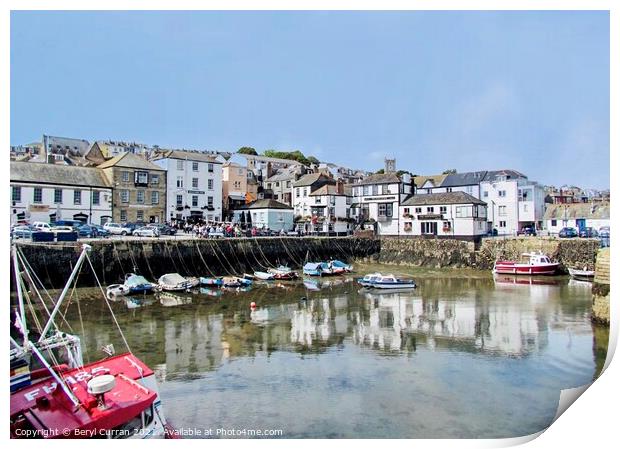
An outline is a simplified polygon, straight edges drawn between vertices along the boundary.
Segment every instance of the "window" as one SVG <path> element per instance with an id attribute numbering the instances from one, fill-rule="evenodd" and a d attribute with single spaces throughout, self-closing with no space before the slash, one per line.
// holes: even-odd
<path id="1" fill-rule="evenodd" d="M 436 235 L 437 233 L 437 223 L 435 222 L 421 222 L 421 234 L 426 235 Z"/>
<path id="2" fill-rule="evenodd" d="M 79 205 L 81 204 L 82 196 L 82 191 L 80 190 L 74 190 L 74 203 L 75 205 Z"/>
<path id="3" fill-rule="evenodd" d="M 197 172 L 198 170 L 198 162 L 192 162 L 192 171 Z"/>
<path id="4" fill-rule="evenodd" d="M 447 207 L 445 206 L 440 206 L 440 214 L 446 214 L 447 212 Z"/>
<path id="5" fill-rule="evenodd" d="M 209 207 L 213 207 L 213 198 L 212 196 L 208 196 L 207 199 L 207 206 Z"/>
<path id="6" fill-rule="evenodd" d="M 365 196 L 369 194 L 369 186 L 365 185 L 364 187 L 363 185 L 363 195 Z"/>
<path id="7" fill-rule="evenodd" d="M 99 205 L 100 203 L 100 192 L 98 191 L 92 191 L 92 204 L 95 205 Z"/>
<path id="8" fill-rule="evenodd" d="M 471 194 L 469 195 L 473 194 L 473 186 L 467 186 L 466 189 L 466 193 Z"/>
<path id="9" fill-rule="evenodd" d="M 555 219 L 553 220 L 551 220 L 551 226 L 555 227 L 556 225 L 557 227 L 557 220 Z"/>
<path id="10" fill-rule="evenodd" d="M 122 171 L 121 174 L 121 180 L 124 182 L 129 182 L 129 178 L 130 172 L 128 171 Z"/>
<path id="11" fill-rule="evenodd" d="M 407 232 L 411 232 L 412 230 L 412 222 L 404 222 L 404 231 Z"/>
<path id="12" fill-rule="evenodd" d="M 155 174 L 152 174 L 151 177 L 151 183 L 155 185 L 159 184 L 159 175 Z"/>
<path id="13" fill-rule="evenodd" d="M 374 195 L 378 195 L 378 185 L 373 185 L 372 188 L 372 194 Z"/>
<path id="14" fill-rule="evenodd" d="M 208 179 L 207 185 L 207 189 L 209 190 L 213 190 L 213 179 Z"/>
<path id="15" fill-rule="evenodd" d="M 36 187 L 33 190 L 33 202 L 36 203 L 41 203 L 42 201 L 42 188 Z"/>
<path id="16" fill-rule="evenodd" d="M 391 203 L 379 203 L 378 208 L 378 215 L 384 217 L 392 217 L 392 212 L 393 204 Z"/>
<path id="17" fill-rule="evenodd" d="M 506 192 L 505 190 L 501 190 L 499 191 L 498 192 L 498 196 L 501 197 L 506 197 Z"/>
<path id="18" fill-rule="evenodd" d="M 198 178 L 192 178 L 192 187 L 193 189 L 197 189 L 198 187 Z"/>
<path id="19" fill-rule="evenodd" d="M 156 205 L 159 203 L 159 192 L 156 191 L 152 191 L 151 194 L 151 204 Z"/>
<path id="20" fill-rule="evenodd" d="M 12 201 L 19 202 L 21 202 L 21 187 L 15 186 L 13 187 L 12 188 Z"/>
<path id="21" fill-rule="evenodd" d="M 120 213 L 120 221 L 122 222 L 126 222 L 127 220 L 127 211 L 125 210 L 121 210 Z"/>
<path id="22" fill-rule="evenodd" d="M 120 192 L 121 202 L 124 203 L 128 203 L 129 201 L 129 190 L 121 190 Z"/>
<path id="23" fill-rule="evenodd" d="M 176 195 L 176 203 L 177 207 L 179 207 L 183 206 L 183 196 L 181 195 Z"/>
<path id="24" fill-rule="evenodd" d="M 136 193 L 136 202 L 141 204 L 144 203 L 144 193 L 146 193 L 142 190 L 138 190 Z"/>
<path id="25" fill-rule="evenodd" d="M 138 221 L 143 221 L 144 219 L 144 211 L 142 210 L 138 210 L 136 214 L 137 220 Z"/>
<path id="26" fill-rule="evenodd" d="M 458 218 L 465 218 L 472 217 L 472 206 L 457 206 L 455 212 L 455 216 Z"/>
<path id="27" fill-rule="evenodd" d="M 177 160 L 177 170 L 183 170 L 184 168 L 184 161 L 182 160 Z"/>
<path id="28" fill-rule="evenodd" d="M 410 215 L 410 208 L 404 208 L 403 215 Z"/>
<path id="29" fill-rule="evenodd" d="M 177 176 L 176 187 L 179 188 L 183 188 L 183 177 L 181 176 Z"/>
<path id="30" fill-rule="evenodd" d="M 498 215 L 501 216 L 506 216 L 506 206 L 499 206 L 498 209 Z"/>
<path id="31" fill-rule="evenodd" d="M 148 185 L 148 172 L 142 171 L 138 171 L 136 172 L 135 173 L 135 184 L 146 185 Z"/>
<path id="32" fill-rule="evenodd" d="M 499 227 L 501 228 L 505 228 L 506 226 L 506 221 L 500 221 L 499 223 Z"/>
<path id="33" fill-rule="evenodd" d="M 315 197 L 315 204 L 321 204 L 322 201 L 320 196 L 316 196 L 318 197 Z"/>
<path id="34" fill-rule="evenodd" d="M 288 188 L 292 187 L 291 186 L 291 181 L 287 181 L 286 186 Z"/>
<path id="35" fill-rule="evenodd" d="M 305 188 L 303 190 L 303 196 L 306 197 L 308 196 L 308 190 L 309 189 Z"/>
<path id="36" fill-rule="evenodd" d="M 280 187 L 280 182 L 276 182 L 275 185 L 276 187 Z"/>
<path id="37" fill-rule="evenodd" d="M 443 231 L 446 232 L 450 232 L 451 230 L 451 222 L 449 221 L 444 221 L 443 224 Z"/>
<path id="38" fill-rule="evenodd" d="M 296 197 L 299 198 L 300 196 L 300 188 L 297 188 L 295 189 L 296 193 Z"/>
<path id="39" fill-rule="evenodd" d="M 192 207 L 198 207 L 198 197 L 197 195 L 193 195 L 192 198 Z"/>
<path id="40" fill-rule="evenodd" d="M 54 203 L 59 204 L 57 203 L 62 203 L 62 189 L 55 189 L 54 192 Z"/>
<path id="41" fill-rule="evenodd" d="M 446 190 L 446 192 L 452 192 L 452 187 L 447 187 Z"/>
<path id="42" fill-rule="evenodd" d="M 212 163 L 208 163 L 208 171 L 209 173 L 213 173 L 214 171 L 214 164 Z"/>
<path id="43" fill-rule="evenodd" d="M 483 193 L 483 197 L 486 198 L 488 197 L 488 191 L 484 191 Z"/>
<path id="44" fill-rule="evenodd" d="M 416 207 L 415 209 L 415 213 L 419 213 L 418 214 L 422 213 L 422 208 L 420 207 Z"/>
<path id="45" fill-rule="evenodd" d="M 430 206 L 432 207 L 427 207 L 426 210 L 427 213 L 434 213 L 434 207 Z"/>

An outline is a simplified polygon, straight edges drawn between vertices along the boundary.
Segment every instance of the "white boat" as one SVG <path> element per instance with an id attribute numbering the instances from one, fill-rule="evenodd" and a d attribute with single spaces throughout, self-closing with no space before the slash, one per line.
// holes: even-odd
<path id="1" fill-rule="evenodd" d="M 357 279 L 357 282 L 361 285 L 366 287 L 371 285 L 373 281 L 374 281 L 383 276 L 382 275 L 382 274 L 378 272 L 374 273 L 367 274 L 362 278 Z"/>
<path id="2" fill-rule="evenodd" d="M 160 293 L 159 296 L 160 304 L 165 307 L 173 307 L 190 304 L 192 303 L 192 297 L 184 297 L 177 295 L 169 293 Z"/>
<path id="3" fill-rule="evenodd" d="M 187 290 L 196 286 L 200 283 L 200 279 L 192 277 L 186 278 L 177 273 L 172 273 L 164 275 L 159 278 L 158 283 L 162 290 L 167 291 L 182 291 Z"/>
<path id="4" fill-rule="evenodd" d="M 117 299 L 117 297 L 121 297 L 129 294 L 131 289 L 123 284 L 112 284 L 107 287 L 106 291 L 106 295 L 108 299 L 113 300 Z"/>
<path id="5" fill-rule="evenodd" d="M 587 270 L 585 266 L 583 270 L 574 269 L 572 268 L 568 268 L 569 273 L 571 277 L 575 279 L 592 281 L 595 275 L 595 271 L 591 270 Z"/>
<path id="6" fill-rule="evenodd" d="M 254 273 L 254 277 L 257 279 L 262 280 L 274 280 L 275 278 L 273 274 L 266 272 L 255 271 Z"/>
<path id="7" fill-rule="evenodd" d="M 382 275 L 369 282 L 367 286 L 368 288 L 387 289 L 413 289 L 417 287 L 414 281 L 409 279 L 404 279 L 398 278 L 391 274 L 387 275 Z"/>

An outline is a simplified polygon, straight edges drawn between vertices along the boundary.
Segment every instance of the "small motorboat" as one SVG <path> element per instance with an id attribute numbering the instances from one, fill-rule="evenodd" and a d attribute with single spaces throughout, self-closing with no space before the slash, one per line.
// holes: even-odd
<path id="1" fill-rule="evenodd" d="M 272 273 L 256 271 L 254 272 L 254 276 L 256 279 L 263 280 L 274 280 L 275 278 L 273 274 Z"/>
<path id="2" fill-rule="evenodd" d="M 347 264 L 339 260 L 334 260 L 332 261 L 331 262 L 333 267 L 335 268 L 339 268 L 344 269 L 345 272 L 349 273 L 353 272 L 353 267 L 351 264 Z"/>
<path id="3" fill-rule="evenodd" d="M 333 266 L 332 262 L 321 262 L 319 263 L 306 263 L 303 268 L 304 275 L 315 276 L 328 276 L 344 274 L 345 273 L 345 269 L 341 267 L 337 267 Z"/>
<path id="4" fill-rule="evenodd" d="M 272 274 L 274 277 L 274 279 L 281 280 L 293 280 L 298 278 L 297 272 L 293 271 L 287 267 L 280 267 L 273 269 L 268 269 L 268 273 Z"/>
<path id="5" fill-rule="evenodd" d="M 115 300 L 120 297 L 127 295 L 130 293 L 129 287 L 125 286 L 125 284 L 112 284 L 107 287 L 106 296 L 111 300 Z"/>
<path id="6" fill-rule="evenodd" d="M 595 271 L 586 269 L 587 267 L 586 268 L 585 266 L 583 270 L 574 269 L 572 268 L 568 268 L 569 273 L 572 278 L 579 280 L 591 281 L 593 280 L 595 275 Z"/>
<path id="7" fill-rule="evenodd" d="M 224 281 L 221 277 L 215 278 L 200 277 L 200 285 L 207 286 L 209 286 L 220 287 L 224 285 Z"/>
<path id="8" fill-rule="evenodd" d="M 223 287 L 230 288 L 234 288 L 241 287 L 242 283 L 240 282 L 239 278 L 235 277 L 224 277 L 223 280 Z"/>
<path id="9" fill-rule="evenodd" d="M 193 277 L 186 278 L 177 273 L 172 273 L 164 275 L 159 278 L 158 283 L 162 290 L 167 291 L 182 291 L 190 289 L 198 285 L 201 281 L 197 278 Z"/>
<path id="10" fill-rule="evenodd" d="M 129 292 L 132 294 L 137 293 L 148 293 L 152 292 L 157 289 L 157 285 L 148 281 L 142 276 L 132 273 L 127 275 L 124 285 L 129 288 Z"/>
<path id="11" fill-rule="evenodd" d="M 416 282 L 410 279 L 406 279 L 398 278 L 391 274 L 386 275 L 381 275 L 377 277 L 370 282 L 366 286 L 367 288 L 386 289 L 416 289 Z"/>
<path id="12" fill-rule="evenodd" d="M 496 261 L 494 265 L 493 272 L 499 274 L 537 275 L 554 275 L 558 271 L 559 263 L 551 261 L 546 255 L 541 252 L 536 252 L 522 254 L 522 258 L 520 262 L 510 261 Z"/>
<path id="13" fill-rule="evenodd" d="M 373 282 L 382 276 L 382 274 L 378 272 L 374 273 L 367 274 L 362 278 L 358 278 L 357 281 L 360 285 L 365 286 L 369 286 Z"/>

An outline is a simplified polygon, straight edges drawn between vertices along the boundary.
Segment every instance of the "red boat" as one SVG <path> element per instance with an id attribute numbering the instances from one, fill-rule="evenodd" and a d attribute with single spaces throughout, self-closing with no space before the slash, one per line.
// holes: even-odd
<path id="1" fill-rule="evenodd" d="M 35 319 L 34 310 L 31 306 L 31 297 L 41 297 L 38 290 L 44 288 L 28 270 L 28 265 L 22 253 L 14 246 L 12 250 L 18 300 L 18 307 L 15 311 L 15 329 L 11 332 L 10 367 L 10 438 L 176 438 L 176 431 L 165 421 L 154 372 L 130 352 L 115 356 L 113 345 L 108 345 L 102 348 L 107 357 L 96 362 L 83 365 L 80 339 L 76 336 L 62 332 L 55 321 L 55 317 L 81 266 L 88 257 L 89 245 L 84 245 L 82 252 L 62 292 L 36 340 L 26 325 Z M 28 281 L 28 287 L 38 295 L 25 295 L 24 281 Z"/>
<path id="2" fill-rule="evenodd" d="M 526 253 L 522 254 L 522 260 L 518 262 L 512 261 L 496 261 L 494 265 L 493 272 L 499 274 L 533 275 L 555 275 L 559 267 L 559 263 L 551 261 L 547 256 L 540 252 L 538 253 Z"/>

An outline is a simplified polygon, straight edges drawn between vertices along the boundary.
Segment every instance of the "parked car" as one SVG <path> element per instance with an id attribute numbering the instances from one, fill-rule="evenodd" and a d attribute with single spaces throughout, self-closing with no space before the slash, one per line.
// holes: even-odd
<path id="1" fill-rule="evenodd" d="M 584 228 L 579 231 L 579 237 L 584 238 L 597 238 L 599 234 L 595 229 L 591 227 L 586 227 L 588 228 Z"/>
<path id="2" fill-rule="evenodd" d="M 526 225 L 517 232 L 517 235 L 532 236 L 536 236 L 537 234 L 535 227 L 532 225 Z"/>
<path id="3" fill-rule="evenodd" d="M 576 229 L 571 227 L 563 227 L 559 232 L 558 236 L 561 238 L 571 238 L 578 237 L 578 233 Z"/>
<path id="4" fill-rule="evenodd" d="M 126 223 L 122 223 L 122 226 L 130 230 L 130 235 L 136 229 L 144 226 L 144 223 L 140 222 L 141 223 L 137 223 L 125 222 Z"/>
<path id="5" fill-rule="evenodd" d="M 34 229 L 32 226 L 26 225 L 23 225 L 19 226 L 14 226 L 11 230 L 11 238 L 17 239 L 22 238 L 30 238 L 32 237 L 32 233 Z"/>
<path id="6" fill-rule="evenodd" d="M 76 220 L 57 220 L 54 224 L 54 226 L 69 226 L 73 228 L 73 229 L 77 231 L 81 226 L 85 224 L 84 222 Z"/>
<path id="7" fill-rule="evenodd" d="M 115 235 L 129 235 L 133 232 L 132 231 L 128 226 L 122 225 L 118 223 L 112 223 L 108 222 L 103 226 L 110 234 Z"/>
<path id="8" fill-rule="evenodd" d="M 104 237 L 108 237 L 110 236 L 110 232 L 107 230 L 101 225 L 98 225 L 94 224 L 90 226 L 92 226 L 97 229 L 99 236 Z"/>
<path id="9" fill-rule="evenodd" d="M 487 236 L 496 236 L 498 235 L 498 231 L 497 228 L 492 228 L 494 229 L 490 229 L 487 233 Z"/>
<path id="10" fill-rule="evenodd" d="M 92 238 L 97 237 L 100 235 L 99 230 L 95 225 L 86 224 L 82 224 L 82 225 L 78 227 L 78 233 L 79 237 L 85 237 Z"/>
<path id="11" fill-rule="evenodd" d="M 36 233 L 42 231 L 46 232 L 51 232 L 52 228 L 49 223 L 41 222 L 34 222 L 32 225 Z"/>
<path id="12" fill-rule="evenodd" d="M 159 233 L 157 229 L 153 227 L 143 226 L 144 227 L 136 228 L 132 233 L 132 235 L 136 236 L 145 237 L 159 237 Z"/>
<path id="13" fill-rule="evenodd" d="M 154 224 L 148 224 L 146 227 L 157 229 L 159 233 L 159 235 L 169 235 L 171 236 L 176 234 L 177 230 L 165 224 L 158 224 L 152 223 Z"/>
<path id="14" fill-rule="evenodd" d="M 610 227 L 608 226 L 604 226 L 599 228 L 599 237 L 605 238 L 609 238 L 610 236 Z"/>

